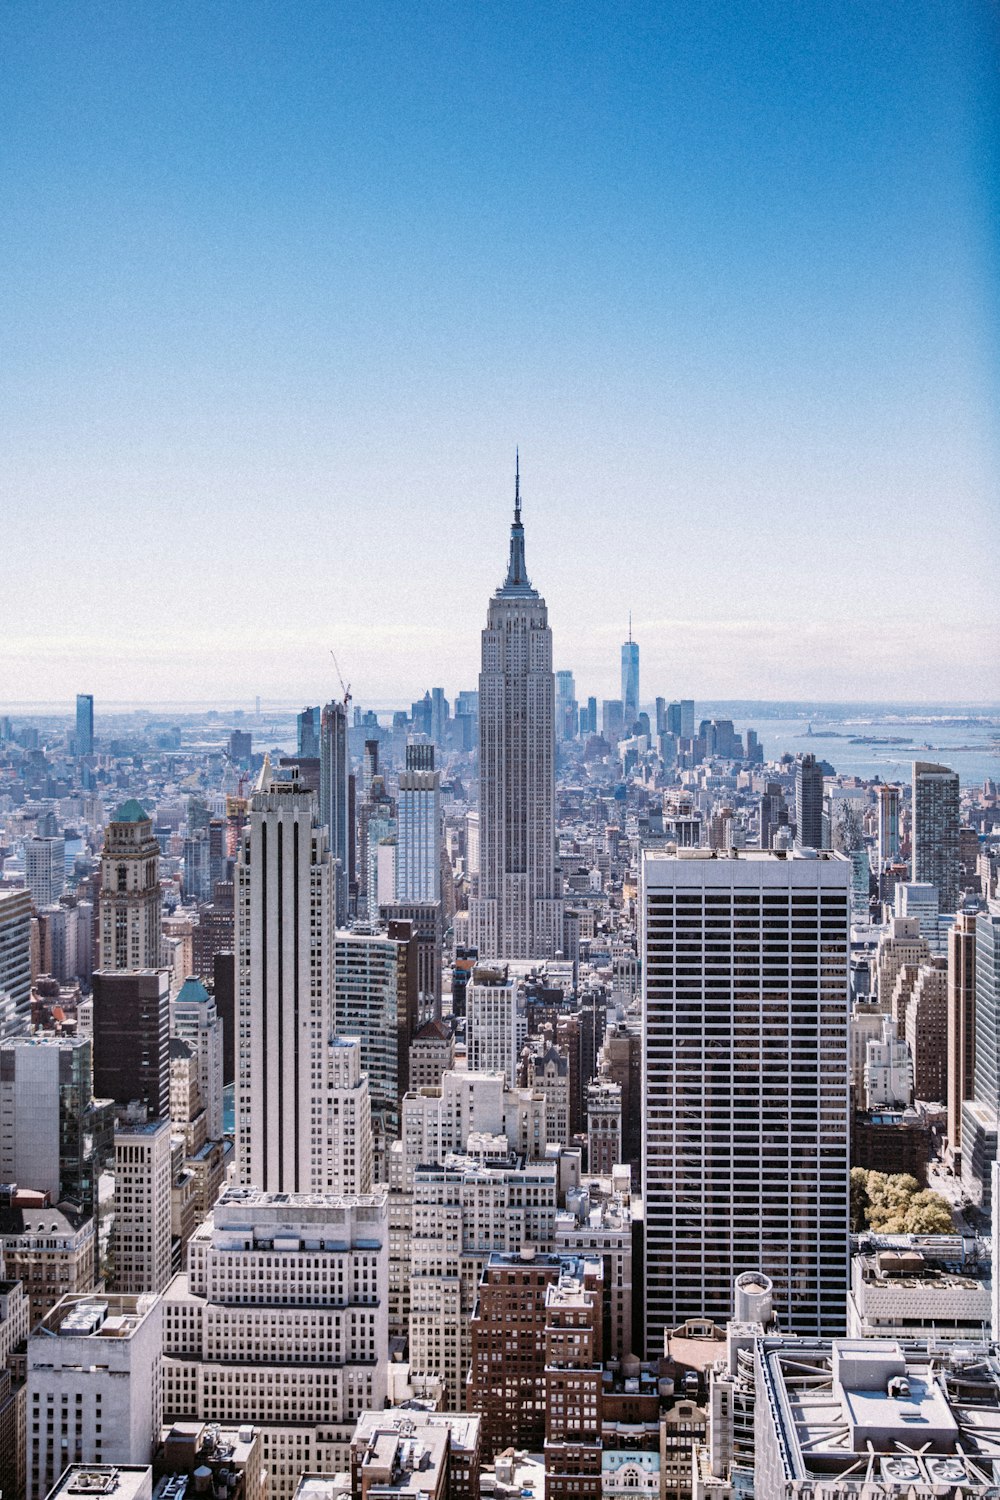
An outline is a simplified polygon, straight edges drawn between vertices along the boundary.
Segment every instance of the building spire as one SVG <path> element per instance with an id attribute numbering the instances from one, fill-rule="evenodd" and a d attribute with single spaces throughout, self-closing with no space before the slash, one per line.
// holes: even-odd
<path id="1" fill-rule="evenodd" d="M 514 520 L 516 525 L 520 525 L 521 521 L 520 512 L 519 469 L 519 449 L 516 447 L 515 480 L 515 515 Z"/>
<path id="2" fill-rule="evenodd" d="M 515 495 L 514 518 L 511 529 L 510 552 L 508 572 L 502 592 L 532 592 L 526 571 L 524 531 L 521 519 L 521 506 L 519 468 L 519 452 L 516 448 L 515 473 Z"/>

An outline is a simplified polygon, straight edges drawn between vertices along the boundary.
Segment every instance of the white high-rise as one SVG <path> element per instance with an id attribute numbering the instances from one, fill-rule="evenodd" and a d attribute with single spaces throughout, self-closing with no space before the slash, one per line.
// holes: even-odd
<path id="1" fill-rule="evenodd" d="M 468 1064 L 470 1071 L 477 1073 L 503 1072 L 510 1086 L 515 1085 L 521 1048 L 527 1032 L 527 1019 L 518 1009 L 518 985 L 516 979 L 508 973 L 477 967 L 467 988 L 466 1000 Z"/>
<path id="2" fill-rule="evenodd" d="M 148 1463 L 159 1439 L 163 1408 L 162 1305 L 160 1297 L 94 1293 L 63 1298 L 30 1335 L 27 1348 L 27 1500 L 43 1500 L 69 1463 L 129 1465 Z"/>
<path id="3" fill-rule="evenodd" d="M 361 1071 L 361 1044 L 358 1038 L 332 1037 L 328 1062 L 327 1121 L 328 1171 L 326 1191 L 343 1194 L 363 1194 L 371 1191 L 373 1177 L 373 1146 L 370 1096 L 367 1076 Z"/>
<path id="4" fill-rule="evenodd" d="M 171 1123 L 168 1118 L 120 1128 L 115 1131 L 115 1217 L 112 1232 L 112 1279 L 116 1292 L 136 1295 L 162 1292 L 171 1277 Z"/>
<path id="5" fill-rule="evenodd" d="M 57 903 L 65 885 L 65 840 L 60 836 L 37 836 L 24 841 L 25 878 L 36 908 L 46 907 Z"/>
<path id="6" fill-rule="evenodd" d="M 264 1193 L 230 1188 L 188 1242 L 187 1271 L 174 1277 L 164 1296 L 164 1414 L 167 1421 L 252 1422 L 259 1427 L 272 1500 L 290 1500 L 303 1471 L 330 1474 L 347 1466 L 351 1434 L 362 1411 L 383 1407 L 387 1388 L 388 1219 L 386 1189 L 367 1195 Z"/>
<path id="7" fill-rule="evenodd" d="M 215 999 L 197 977 L 188 977 L 171 1005 L 172 1035 L 188 1043 L 196 1054 L 200 1094 L 206 1113 L 206 1132 L 208 1140 L 220 1140 L 223 1134 L 223 1020 L 218 1014 Z"/>
<path id="8" fill-rule="evenodd" d="M 470 902 L 470 937 L 483 959 L 552 957 L 562 946 L 562 901 L 556 862 L 554 757 L 555 741 L 552 639 L 545 602 L 527 579 L 518 476 L 507 579 L 490 600 L 486 627 L 482 634 L 482 668 L 479 679 L 479 788 L 480 852 L 477 888 Z"/>
<path id="9" fill-rule="evenodd" d="M 240 842 L 236 872 L 237 1052 L 236 1109 L 237 1170 L 240 1182 L 267 1192 L 323 1192 L 327 1175 L 326 1117 L 325 1104 L 328 1042 L 332 1031 L 334 874 L 325 829 L 317 825 L 316 798 L 296 781 L 271 780 L 269 763 L 266 758 Z"/>
<path id="10" fill-rule="evenodd" d="M 684 850 L 673 856 L 647 851 L 641 865 L 641 909 L 644 994 L 642 1152 L 646 1234 L 647 1348 L 652 1358 L 663 1348 L 663 1331 L 702 1314 L 725 1325 L 736 1274 L 758 1268 L 774 1281 L 777 1314 L 783 1328 L 794 1334 L 832 1336 L 845 1332 L 844 1290 L 848 1275 L 849 1081 L 848 1077 L 849 863 L 841 854 L 802 855 L 755 849 L 720 857 L 707 850 Z"/>

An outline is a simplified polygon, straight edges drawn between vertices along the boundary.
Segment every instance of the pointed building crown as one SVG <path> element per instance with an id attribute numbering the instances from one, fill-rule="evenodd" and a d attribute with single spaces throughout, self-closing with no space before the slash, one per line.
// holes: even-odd
<path id="1" fill-rule="evenodd" d="M 531 585 L 526 572 L 524 530 L 521 519 L 521 504 L 519 480 L 519 453 L 516 449 L 515 480 L 515 497 L 514 518 L 511 528 L 509 563 L 507 576 L 504 584 L 498 592 L 499 596 L 535 596 L 536 592 Z"/>

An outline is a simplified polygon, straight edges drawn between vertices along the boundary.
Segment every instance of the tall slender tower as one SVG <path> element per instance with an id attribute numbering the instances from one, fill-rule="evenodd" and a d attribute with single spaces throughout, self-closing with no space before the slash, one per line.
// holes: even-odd
<path id="1" fill-rule="evenodd" d="M 480 730 L 479 751 L 480 871 L 470 910 L 471 940 L 482 958 L 551 958 L 562 946 L 562 905 L 555 851 L 554 710 L 555 687 L 552 666 L 552 637 L 545 603 L 527 579 L 518 464 L 515 481 L 515 503 L 507 578 L 489 602 L 486 628 L 482 633 L 482 667 L 479 679 Z"/>
<path id="2" fill-rule="evenodd" d="M 824 787 L 823 773 L 814 755 L 806 754 L 799 758 L 796 768 L 795 795 L 796 819 L 795 847 L 799 849 L 806 848 L 821 849 L 823 844 L 822 823 Z"/>
<path id="3" fill-rule="evenodd" d="M 628 640 L 621 646 L 621 697 L 624 707 L 625 731 L 629 735 L 639 715 L 639 644 L 632 639 L 631 620 L 630 614 Z"/>
<path id="4" fill-rule="evenodd" d="M 407 745 L 406 750 L 406 766 L 399 777 L 396 901 L 403 903 L 431 903 L 439 901 L 441 896 L 441 843 L 440 774 L 434 767 L 434 745 Z"/>
<path id="5" fill-rule="evenodd" d="M 932 763 L 914 762 L 912 786 L 912 881 L 932 884 L 937 888 L 942 914 L 956 911 L 960 894 L 960 859 L 959 855 L 960 797 L 959 775 L 948 767 Z"/>
<path id="6" fill-rule="evenodd" d="M 93 752 L 94 697 L 89 694 L 78 694 L 76 698 L 76 723 L 75 752 L 78 757 L 90 756 Z"/>
<path id="7" fill-rule="evenodd" d="M 242 834 L 236 870 L 237 1038 L 236 1126 L 237 1168 L 240 1184 L 268 1192 L 323 1192 L 326 1176 L 325 1102 L 327 1049 L 333 1018 L 333 870 L 324 829 L 317 825 L 315 796 L 295 782 L 272 781 L 267 757 L 250 804 L 248 824 Z"/>
<path id="8" fill-rule="evenodd" d="M 321 710 L 319 735 L 320 781 L 319 813 L 320 821 L 326 827 L 331 857 L 337 861 L 335 901 L 337 924 L 343 925 L 347 918 L 349 869 L 354 832 L 350 815 L 348 786 L 349 768 L 346 704 L 331 701 Z"/>

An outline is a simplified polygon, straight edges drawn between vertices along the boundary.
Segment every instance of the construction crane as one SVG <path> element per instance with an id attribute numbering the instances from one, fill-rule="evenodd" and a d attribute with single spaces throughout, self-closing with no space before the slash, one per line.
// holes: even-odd
<path id="1" fill-rule="evenodd" d="M 343 694 L 343 704 L 345 712 L 351 700 L 350 684 L 345 684 L 336 656 L 331 647 L 330 654 L 333 659 Z"/>

